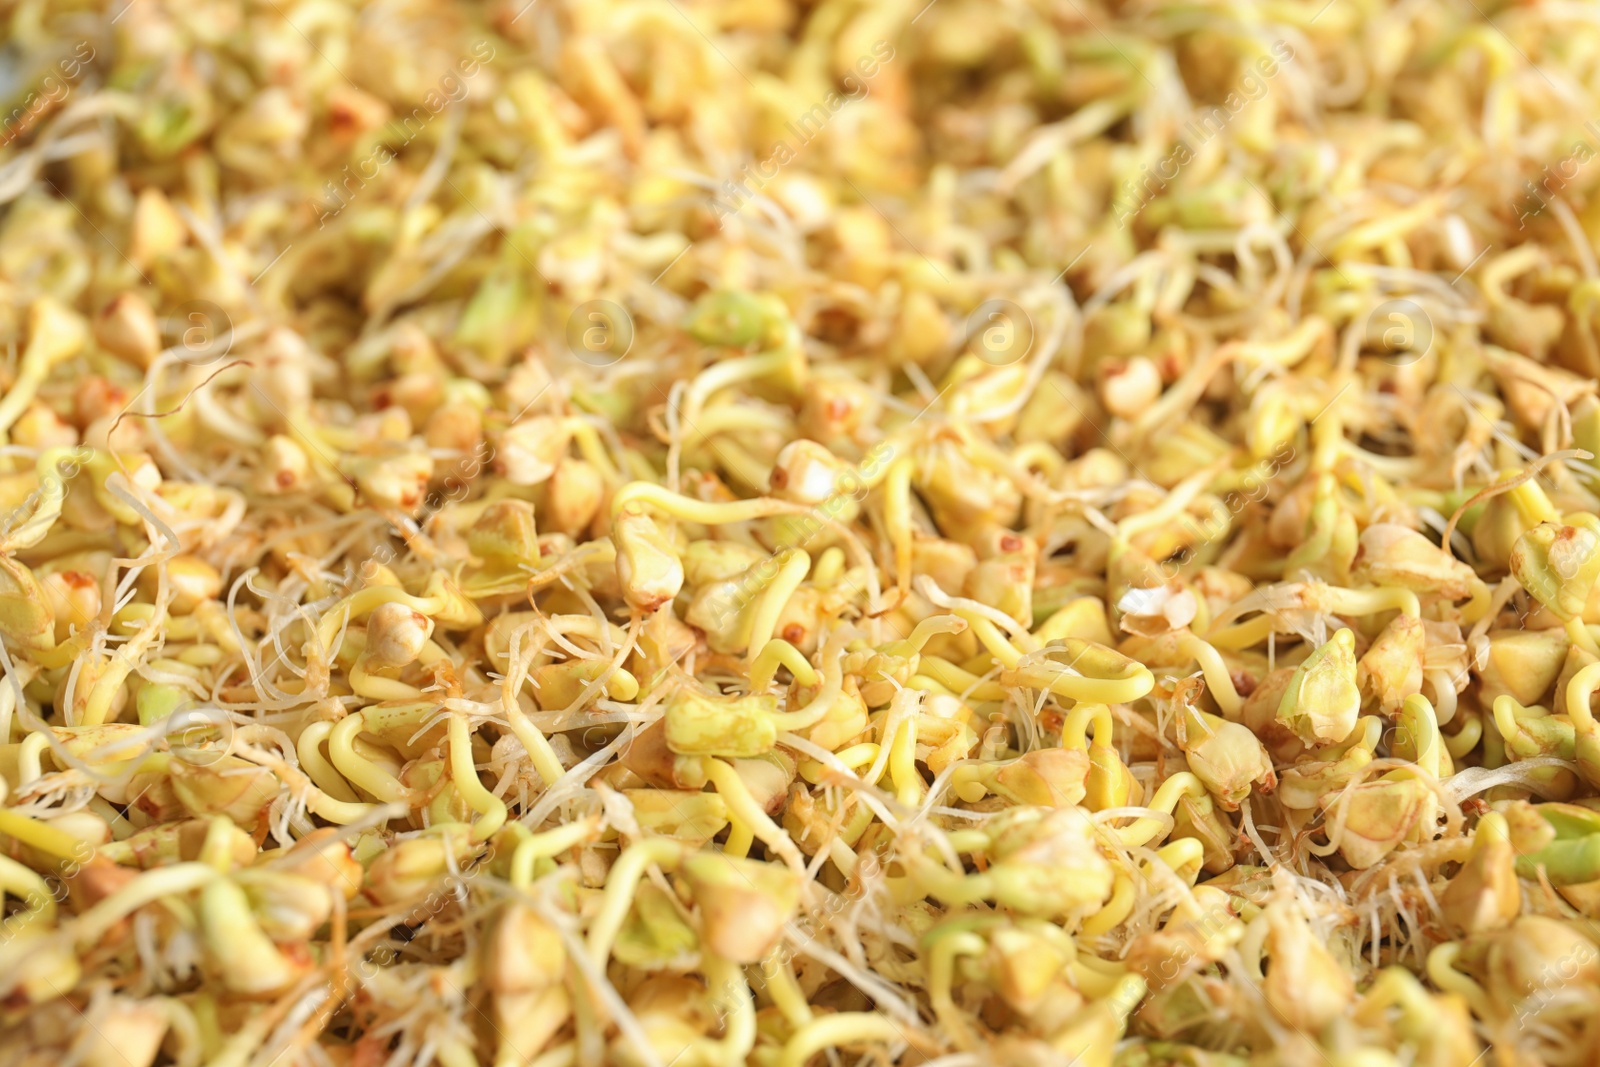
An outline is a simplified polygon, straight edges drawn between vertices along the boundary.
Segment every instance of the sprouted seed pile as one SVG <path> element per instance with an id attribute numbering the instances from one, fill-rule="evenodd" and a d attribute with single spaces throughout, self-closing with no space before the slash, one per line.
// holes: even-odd
<path id="1" fill-rule="evenodd" d="M 1570 1 L 1292 0 L 493 0 L 489 3 L 184 0 L 0 3 L 0 671 L 0 1064 L 4 1067 L 975 1067 L 1512 1067 L 1600 1063 L 1600 266 L 1600 7 Z"/>

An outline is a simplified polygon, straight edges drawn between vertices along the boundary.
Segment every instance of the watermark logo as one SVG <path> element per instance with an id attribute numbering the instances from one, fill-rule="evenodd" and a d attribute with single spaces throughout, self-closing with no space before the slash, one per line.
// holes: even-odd
<path id="1" fill-rule="evenodd" d="M 591 367 L 602 368 L 615 364 L 628 354 L 635 340 L 633 317 L 622 307 L 611 300 L 593 299 L 576 306 L 567 320 L 565 334 L 568 351 L 577 360 Z"/>
<path id="2" fill-rule="evenodd" d="M 1008 366 L 1025 357 L 1032 348 L 1034 341 L 1034 330 L 1031 318 L 1019 305 L 1007 299 L 992 299 L 980 304 L 967 319 L 966 336 L 968 348 L 984 362 L 997 367 Z"/>
<path id="3" fill-rule="evenodd" d="M 224 357 L 231 350 L 233 327 L 231 319 L 221 307 L 208 300 L 198 299 L 187 302 L 176 309 L 169 320 L 169 335 L 175 335 L 176 342 L 169 350 L 182 362 L 195 366 L 209 365 Z"/>
<path id="4" fill-rule="evenodd" d="M 169 748 L 173 757 L 193 767 L 204 767 L 216 764 L 230 754 L 234 742 L 235 726 L 230 715 L 221 709 L 199 706 L 191 702 L 186 702 L 173 711 L 170 719 Z"/>
<path id="5" fill-rule="evenodd" d="M 1434 334 L 1432 320 L 1418 303 L 1408 298 L 1394 298 L 1383 302 L 1374 307 L 1365 320 L 1363 330 L 1365 347 L 1377 350 L 1393 366 L 1408 366 L 1425 357 L 1432 349 Z"/>

